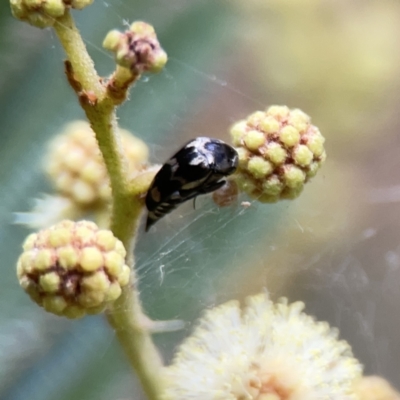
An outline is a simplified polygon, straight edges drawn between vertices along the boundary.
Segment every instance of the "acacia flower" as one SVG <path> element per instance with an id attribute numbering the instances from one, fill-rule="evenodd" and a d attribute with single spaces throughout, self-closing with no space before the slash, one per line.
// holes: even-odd
<path id="1" fill-rule="evenodd" d="M 54 25 L 56 19 L 64 15 L 69 8 L 80 10 L 88 6 L 93 3 L 93 0 L 10 0 L 10 4 L 12 13 L 15 17 L 21 20 L 26 21 L 30 24 L 37 27 L 42 28 L 48 27 Z"/>
<path id="2" fill-rule="evenodd" d="M 167 55 L 160 44 L 153 26 L 142 21 L 135 21 L 126 32 L 120 32 L 114 29 L 108 33 L 103 43 L 103 47 L 110 51 L 114 52 L 117 64 L 128 69 L 135 74 L 140 74 L 144 72 L 148 72 L 155 73 L 160 72 L 167 62 Z"/>
<path id="3" fill-rule="evenodd" d="M 65 126 L 62 132 L 51 141 L 44 167 L 57 192 L 66 197 L 79 206 L 88 207 L 101 203 L 108 203 L 111 199 L 111 191 L 107 171 L 94 134 L 87 121 L 73 121 Z M 134 136 L 124 129 L 120 129 L 121 141 L 128 163 L 128 173 L 131 178 L 143 169 L 148 157 L 148 149 L 146 144 L 140 139 Z"/>
<path id="4" fill-rule="evenodd" d="M 400 400 L 400 394 L 391 386 L 389 382 L 382 378 L 378 376 L 366 376 L 359 380 L 355 386 L 355 391 L 357 395 L 360 400 Z"/>
<path id="5" fill-rule="evenodd" d="M 319 322 L 302 312 L 304 304 L 300 302 L 288 304 L 286 298 L 274 304 L 265 293 L 247 299 L 247 306 L 242 311 L 237 301 L 231 301 L 206 312 L 192 335 L 180 347 L 171 366 L 165 368 L 165 399 L 183 400 L 348 400 L 356 398 L 352 390 L 353 384 L 360 376 L 362 368 L 359 362 L 353 357 L 350 346 L 346 342 L 337 340 L 338 331 L 330 328 L 326 322 Z"/>
<path id="6" fill-rule="evenodd" d="M 28 212 L 18 212 L 14 213 L 14 223 L 25 225 L 30 228 L 35 230 L 53 225 L 60 221 L 65 219 L 74 220 L 79 219 L 82 212 L 71 199 L 61 196 L 56 196 L 44 194 L 41 198 L 34 199 L 34 207 Z"/>
<path id="7" fill-rule="evenodd" d="M 129 283 L 130 269 L 125 263 L 126 252 L 122 242 L 115 238 L 111 231 L 99 229 L 93 222 L 85 221 L 74 222 L 65 220 L 55 225 L 28 236 L 23 245 L 23 251 L 17 263 L 17 275 L 21 286 L 34 301 L 49 312 L 71 318 L 79 318 L 86 314 L 94 314 L 99 313 L 120 296 L 122 287 Z"/>
<path id="8" fill-rule="evenodd" d="M 230 132 L 239 157 L 239 166 L 236 175 L 236 180 L 242 190 L 260 202 L 275 202 L 281 199 L 292 199 L 297 197 L 301 192 L 305 183 L 316 174 L 326 157 L 324 146 L 324 138 L 317 127 L 311 124 L 310 117 L 298 109 L 291 110 L 285 106 L 271 106 L 265 111 L 258 111 L 248 116 L 246 120 L 240 121 L 233 125 Z"/>

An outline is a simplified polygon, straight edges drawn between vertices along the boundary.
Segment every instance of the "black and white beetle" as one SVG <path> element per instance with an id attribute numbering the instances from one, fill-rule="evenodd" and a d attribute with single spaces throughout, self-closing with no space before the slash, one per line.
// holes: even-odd
<path id="1" fill-rule="evenodd" d="M 206 137 L 199 137 L 192 140 L 185 145 L 164 164 L 156 175 L 146 195 L 146 205 L 148 212 L 146 224 L 146 231 L 161 218 L 182 203 L 194 198 L 199 195 L 212 192 L 224 185 L 226 181 L 225 178 L 235 172 L 238 164 L 238 154 L 234 148 L 220 140 Z"/>

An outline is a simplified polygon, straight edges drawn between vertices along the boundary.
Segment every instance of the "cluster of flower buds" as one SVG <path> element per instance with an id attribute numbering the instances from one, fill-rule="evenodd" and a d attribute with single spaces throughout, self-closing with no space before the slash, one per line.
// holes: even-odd
<path id="1" fill-rule="evenodd" d="M 45 170 L 59 193 L 68 198 L 75 204 L 86 207 L 99 203 L 110 202 L 111 192 L 106 168 L 93 132 L 88 123 L 84 121 L 76 121 L 67 125 L 63 131 L 53 139 L 50 145 L 50 149 L 45 164 Z M 143 169 L 148 157 L 148 149 L 145 143 L 128 132 L 121 129 L 121 140 L 128 163 L 128 171 L 131 178 Z"/>
<path id="2" fill-rule="evenodd" d="M 108 230 L 101 230 L 92 222 L 85 221 L 75 222 L 65 220 L 56 225 L 28 236 L 23 246 L 24 250 L 17 263 L 17 273 L 20 284 L 33 300 L 49 312 L 71 318 L 78 318 L 88 314 L 94 314 L 102 312 L 108 304 L 116 300 L 121 295 L 121 288 L 129 283 L 131 270 L 125 263 L 126 252 L 122 243 Z"/>
<path id="3" fill-rule="evenodd" d="M 150 72 L 154 73 L 158 72 L 163 68 L 167 61 L 167 55 L 161 47 L 156 35 L 154 28 L 150 25 L 141 21 L 137 21 L 132 24 L 128 30 L 122 33 L 117 30 L 113 30 L 108 33 L 103 43 L 103 47 L 115 53 L 115 57 L 117 64 L 128 69 L 135 75 L 145 72 Z"/>
<path id="4" fill-rule="evenodd" d="M 93 3 L 93 0 L 10 0 L 11 9 L 14 16 L 19 19 L 27 22 L 34 26 L 41 28 L 49 27 L 55 24 L 56 18 L 63 16 L 68 8 L 82 9 Z"/>
<path id="5" fill-rule="evenodd" d="M 315 175 L 326 157 L 324 146 L 324 139 L 317 127 L 311 125 L 310 117 L 298 109 L 291 110 L 285 106 L 271 106 L 265 111 L 258 111 L 252 114 L 245 120 L 240 121 L 231 127 L 231 134 L 234 144 L 239 155 L 239 165 L 236 180 L 241 190 L 261 202 L 273 202 L 283 199 L 294 199 L 301 193 L 305 182 Z"/>

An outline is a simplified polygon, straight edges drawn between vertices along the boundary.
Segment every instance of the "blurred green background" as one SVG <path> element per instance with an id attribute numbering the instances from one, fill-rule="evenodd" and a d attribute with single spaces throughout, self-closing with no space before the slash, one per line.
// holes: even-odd
<path id="1" fill-rule="evenodd" d="M 156 340 L 167 361 L 202 309 L 232 298 L 242 298 L 267 286 L 273 298 L 282 296 L 305 301 L 307 312 L 340 328 L 342 337 L 351 343 L 357 357 L 365 364 L 365 373 L 382 375 L 400 389 L 399 357 L 400 299 L 400 165 L 399 74 L 400 5 L 398 1 L 324 0 L 169 0 L 96 0 L 92 6 L 74 14 L 100 74 L 107 75 L 114 68 L 113 58 L 100 47 L 106 32 L 138 19 L 153 23 L 170 60 L 161 75 L 142 78 L 131 91 L 131 100 L 119 109 L 120 126 L 130 129 L 149 144 L 152 162 L 162 162 L 189 138 L 204 135 L 229 140 L 228 129 L 233 122 L 270 104 L 284 104 L 307 111 L 326 138 L 327 163 L 296 201 L 267 205 L 253 203 L 247 210 L 238 205 L 219 210 L 208 196 L 198 200 L 195 211 L 188 203 L 158 223 L 148 234 L 141 233 L 136 252 L 142 298 L 149 316 L 158 319 L 180 318 L 188 322 L 186 331 L 156 335 Z M 52 191 L 40 168 L 47 141 L 69 121 L 84 116 L 63 74 L 63 53 L 52 30 L 38 30 L 11 18 L 7 0 L 0 3 L 0 239 L 1 268 L 0 293 L 0 398 L 4 400 L 139 399 L 142 395 L 111 330 L 100 316 L 71 322 L 47 314 L 33 304 L 18 286 L 14 268 L 27 229 L 12 224 L 14 211 L 29 211 L 35 198 Z"/>

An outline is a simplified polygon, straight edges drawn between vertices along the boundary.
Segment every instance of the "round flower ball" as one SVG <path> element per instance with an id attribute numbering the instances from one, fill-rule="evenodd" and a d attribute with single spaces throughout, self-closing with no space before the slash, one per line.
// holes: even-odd
<path id="1" fill-rule="evenodd" d="M 317 127 L 311 124 L 310 117 L 298 109 L 291 110 L 285 106 L 271 106 L 265 111 L 258 111 L 252 114 L 245 120 L 237 122 L 231 129 L 231 135 L 239 157 L 239 166 L 236 175 L 236 180 L 241 190 L 261 202 L 275 202 L 282 199 L 292 199 L 297 197 L 303 189 L 305 183 L 316 174 L 326 157 L 324 146 L 324 138 Z"/>
<path id="2" fill-rule="evenodd" d="M 19 258 L 17 265 L 17 275 L 21 286 L 35 302 L 49 312 L 70 318 L 78 318 L 88 314 L 96 314 L 102 312 L 106 306 L 117 299 L 121 293 L 121 288 L 129 283 L 130 275 L 130 269 L 125 263 L 126 252 L 122 242 L 115 238 L 112 232 L 108 230 L 99 229 L 95 223 L 87 221 L 72 222 L 67 219 L 55 225 L 28 236 L 23 245 L 23 252 Z"/>
<path id="3" fill-rule="evenodd" d="M 52 26 L 55 24 L 57 18 L 63 17 L 69 8 L 80 10 L 88 6 L 93 3 L 93 0 L 10 0 L 10 4 L 12 13 L 15 18 L 25 21 L 32 25 L 40 28 L 44 28 Z"/>
<path id="4" fill-rule="evenodd" d="M 354 387 L 361 377 L 362 367 L 358 360 L 354 358 L 349 345 L 338 338 L 338 331 L 330 327 L 327 323 L 318 321 L 303 312 L 304 304 L 300 302 L 289 304 L 285 298 L 274 304 L 265 293 L 247 298 L 245 307 L 241 307 L 239 302 L 231 301 L 209 310 L 203 316 L 192 334 L 180 345 L 171 365 L 164 368 L 163 376 L 165 388 L 164 400 L 341 400 L 357 400 Z"/>
<path id="5" fill-rule="evenodd" d="M 84 121 L 74 121 L 66 126 L 63 132 L 56 136 L 51 143 L 44 167 L 56 190 L 79 206 L 88 207 L 109 202 L 111 198 L 111 190 L 105 165 L 93 132 L 88 123 Z M 148 149 L 146 144 L 126 130 L 120 129 L 121 139 L 121 145 L 128 161 L 128 171 L 132 177 L 142 170 L 148 158 Z"/>

